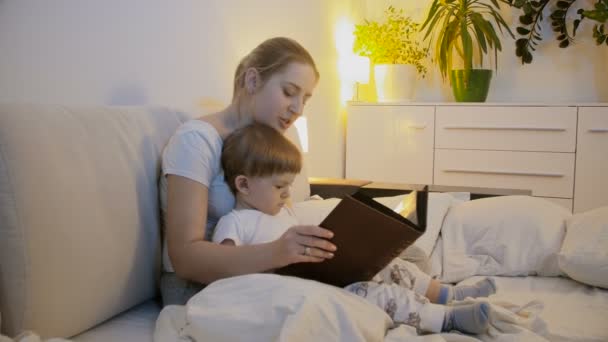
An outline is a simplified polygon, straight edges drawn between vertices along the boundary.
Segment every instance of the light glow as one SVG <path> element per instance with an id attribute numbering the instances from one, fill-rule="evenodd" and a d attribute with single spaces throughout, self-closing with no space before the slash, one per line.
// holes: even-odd
<path id="1" fill-rule="evenodd" d="M 307 154 L 308 150 L 308 137 L 307 120 L 304 116 L 300 116 L 294 123 L 294 125 L 296 128 L 299 138 L 302 152 Z"/>
<path id="2" fill-rule="evenodd" d="M 347 101 L 351 100 L 356 93 L 356 88 L 357 82 L 362 83 L 369 83 L 369 59 L 365 57 L 355 55 L 353 52 L 354 34 L 354 24 L 348 19 L 343 17 L 338 20 L 335 31 L 335 41 L 338 57 L 337 65 L 340 82 L 340 100 L 342 105 L 345 105 Z"/>

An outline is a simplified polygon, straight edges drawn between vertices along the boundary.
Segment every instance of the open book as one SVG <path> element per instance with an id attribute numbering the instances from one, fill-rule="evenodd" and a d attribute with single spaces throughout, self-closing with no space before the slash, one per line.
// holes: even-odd
<path id="1" fill-rule="evenodd" d="M 341 287 L 360 281 L 369 281 L 393 259 L 425 232 L 426 228 L 428 199 L 428 186 L 420 191 L 415 191 L 404 197 L 397 212 L 383 205 L 360 192 L 344 198 L 323 221 L 320 226 L 334 232 L 334 236 L 331 240 L 338 248 L 333 258 L 320 263 L 302 263 L 292 264 L 276 270 L 276 273 L 310 279 Z"/>

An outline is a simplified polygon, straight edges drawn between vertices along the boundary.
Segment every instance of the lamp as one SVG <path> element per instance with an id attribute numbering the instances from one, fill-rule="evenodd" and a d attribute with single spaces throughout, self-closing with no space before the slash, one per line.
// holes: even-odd
<path id="1" fill-rule="evenodd" d="M 296 128 L 299 137 L 301 148 L 303 153 L 307 153 L 308 151 L 308 138 L 307 121 L 306 117 L 302 116 L 301 116 L 293 123 Z"/>
<path id="2" fill-rule="evenodd" d="M 369 83 L 369 75 L 370 61 L 368 57 L 361 56 L 355 55 L 350 56 L 350 71 L 352 79 L 354 86 L 353 101 L 360 101 L 359 90 L 359 84 L 362 83 L 364 84 Z"/>

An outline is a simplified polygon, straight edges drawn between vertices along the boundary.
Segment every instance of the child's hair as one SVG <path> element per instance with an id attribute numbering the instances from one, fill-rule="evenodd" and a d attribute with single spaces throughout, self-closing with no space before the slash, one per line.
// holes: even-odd
<path id="1" fill-rule="evenodd" d="M 235 182 L 236 177 L 240 175 L 251 177 L 264 177 L 284 173 L 300 173 L 302 166 L 302 157 L 298 148 L 282 134 L 272 127 L 256 122 L 235 131 L 226 138 L 223 145 L 221 161 L 225 176 L 225 179 L 233 193 L 237 193 Z"/>
<path id="2" fill-rule="evenodd" d="M 244 87 L 244 75 L 248 68 L 255 68 L 259 74 L 263 85 L 274 74 L 281 71 L 291 63 L 296 62 L 306 64 L 312 67 L 315 73 L 316 78 L 319 79 L 319 73 L 312 57 L 306 49 L 296 41 L 292 39 L 283 37 L 277 37 L 268 39 L 260 44 L 241 60 L 235 71 L 233 91 L 233 100 L 237 98 Z"/>

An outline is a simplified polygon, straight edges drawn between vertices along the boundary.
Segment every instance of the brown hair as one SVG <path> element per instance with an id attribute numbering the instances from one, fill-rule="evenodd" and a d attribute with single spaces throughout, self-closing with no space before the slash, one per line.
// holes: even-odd
<path id="1" fill-rule="evenodd" d="M 282 134 L 272 127 L 259 123 L 253 123 L 235 131 L 226 138 L 223 145 L 221 161 L 227 183 L 232 191 L 236 194 L 235 178 L 239 175 L 244 175 L 250 177 L 264 177 L 282 173 L 300 173 L 302 166 L 302 157 L 298 148 Z"/>
<path id="2" fill-rule="evenodd" d="M 263 42 L 242 59 L 236 69 L 234 77 L 233 97 L 233 101 L 237 98 L 244 87 L 244 77 L 245 73 L 249 68 L 253 68 L 257 70 L 260 76 L 263 85 L 274 73 L 280 72 L 292 62 L 297 62 L 309 65 L 313 68 L 316 78 L 319 79 L 319 73 L 312 57 L 306 49 L 296 41 L 292 39 L 283 37 L 274 37 Z"/>

